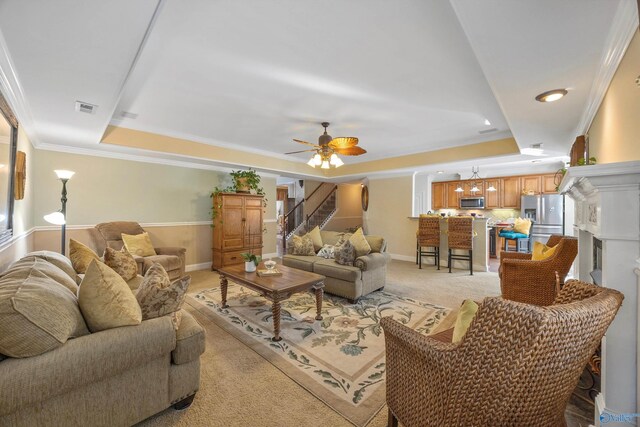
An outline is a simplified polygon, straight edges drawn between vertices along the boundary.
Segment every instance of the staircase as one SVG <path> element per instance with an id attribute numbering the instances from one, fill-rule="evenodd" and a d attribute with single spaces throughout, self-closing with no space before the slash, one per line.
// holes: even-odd
<path id="1" fill-rule="evenodd" d="M 286 252 L 286 243 L 295 234 L 305 233 L 318 226 L 321 230 L 333 216 L 336 212 L 337 185 L 328 183 L 322 183 L 306 198 L 302 200 L 297 204 L 285 215 L 284 222 L 284 229 L 286 234 L 283 240 L 283 247 Z M 306 210 L 307 214 L 303 214 Z M 320 199 L 321 198 L 324 194 L 324 198 Z"/>

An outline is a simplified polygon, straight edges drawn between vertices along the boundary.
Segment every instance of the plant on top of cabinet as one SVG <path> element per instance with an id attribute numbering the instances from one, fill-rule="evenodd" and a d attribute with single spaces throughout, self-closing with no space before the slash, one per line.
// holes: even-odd
<path id="1" fill-rule="evenodd" d="M 248 170 L 240 170 L 236 171 L 232 170 L 229 174 L 232 179 L 232 185 L 221 188 L 217 185 L 210 195 L 214 203 L 211 212 L 212 226 L 214 226 L 217 215 L 222 206 L 215 206 L 217 196 L 222 193 L 245 193 L 250 194 L 252 190 L 258 195 L 265 195 L 263 188 L 260 186 L 261 178 L 255 170 L 250 169 Z M 263 200 L 263 207 L 266 208 L 268 199 L 265 197 Z"/>

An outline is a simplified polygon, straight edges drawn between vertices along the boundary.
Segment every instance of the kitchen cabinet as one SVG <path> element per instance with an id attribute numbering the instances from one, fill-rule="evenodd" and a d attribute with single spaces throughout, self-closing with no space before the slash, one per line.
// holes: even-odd
<path id="1" fill-rule="evenodd" d="M 521 193 L 531 195 L 537 195 L 541 193 L 541 176 L 522 176 L 521 179 Z"/>
<path id="2" fill-rule="evenodd" d="M 447 188 L 446 207 L 450 209 L 459 209 L 459 198 L 461 193 L 455 191 L 458 186 L 458 182 L 449 182 L 446 186 Z"/>
<path id="3" fill-rule="evenodd" d="M 225 266 L 243 263 L 241 253 L 249 252 L 260 256 L 262 252 L 263 218 L 263 196 L 239 193 L 219 193 L 213 201 L 216 214 L 213 225 L 212 269 L 218 269 Z"/>
<path id="4" fill-rule="evenodd" d="M 485 196 L 485 209 L 496 209 L 501 207 L 500 191 L 501 187 L 501 180 L 499 179 L 484 180 Z M 497 191 L 487 191 L 492 185 Z"/>
<path id="5" fill-rule="evenodd" d="M 501 192 L 502 208 L 520 209 L 521 187 L 521 181 L 520 177 L 506 177 L 502 178 L 501 189 L 500 194 Z"/>
<path id="6" fill-rule="evenodd" d="M 557 192 L 555 178 L 555 174 L 552 174 L 548 175 L 544 175 L 540 178 L 542 178 L 542 193 L 547 194 L 556 194 Z"/>
<path id="7" fill-rule="evenodd" d="M 443 182 L 432 183 L 432 199 L 431 208 L 434 210 L 447 208 L 446 199 L 446 188 L 447 184 Z"/>

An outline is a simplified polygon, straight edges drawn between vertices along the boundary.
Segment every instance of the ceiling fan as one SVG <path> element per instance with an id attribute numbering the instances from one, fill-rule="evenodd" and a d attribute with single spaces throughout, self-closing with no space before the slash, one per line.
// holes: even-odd
<path id="1" fill-rule="evenodd" d="M 358 138 L 354 137 L 340 137 L 332 138 L 327 132 L 327 127 L 331 124 L 327 122 L 320 123 L 324 128 L 324 133 L 318 139 L 318 144 L 314 144 L 296 139 L 292 139 L 296 142 L 314 147 L 313 149 L 304 150 L 285 153 L 286 154 L 294 154 L 306 152 L 316 152 L 307 164 L 313 167 L 319 166 L 323 169 L 328 169 L 332 166 L 339 167 L 344 164 L 337 154 L 352 156 L 358 156 L 366 153 L 367 151 L 357 146 L 358 142 Z"/>

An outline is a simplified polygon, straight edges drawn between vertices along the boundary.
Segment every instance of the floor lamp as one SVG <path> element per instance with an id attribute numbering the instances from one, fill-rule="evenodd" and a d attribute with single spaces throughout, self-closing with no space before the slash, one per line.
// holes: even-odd
<path id="1" fill-rule="evenodd" d="M 61 254 L 65 256 L 66 230 L 66 209 L 67 195 L 66 184 L 69 179 L 73 176 L 75 172 L 66 170 L 54 170 L 55 173 L 62 183 L 61 202 L 61 209 L 44 216 L 45 221 L 55 225 L 61 225 Z"/>

